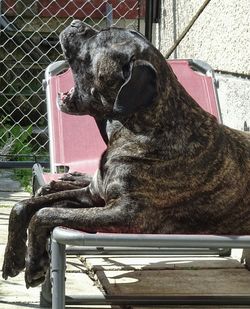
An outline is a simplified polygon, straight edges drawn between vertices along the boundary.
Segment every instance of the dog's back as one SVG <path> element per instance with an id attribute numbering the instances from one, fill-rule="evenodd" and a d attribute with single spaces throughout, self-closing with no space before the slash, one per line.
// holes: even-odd
<path id="1" fill-rule="evenodd" d="M 106 182 L 115 199 L 116 186 L 112 187 L 112 177 L 115 184 L 119 175 L 120 186 L 131 201 L 141 205 L 138 225 L 141 229 L 140 232 L 169 233 L 248 234 L 250 230 L 250 143 L 249 134 L 232 129 L 218 123 L 214 117 L 204 112 L 182 88 L 179 98 L 175 95 L 168 97 L 165 103 L 165 95 L 161 97 L 159 105 L 167 106 L 166 113 L 170 113 L 170 106 L 179 104 L 178 112 L 174 111 L 173 126 L 170 130 L 168 124 L 163 121 L 160 126 L 150 131 L 145 123 L 136 117 L 131 119 L 123 128 L 115 130 L 115 136 L 111 140 L 108 151 L 105 157 Z M 162 118 L 167 117 L 163 112 Z M 152 116 L 151 122 L 156 121 Z"/>

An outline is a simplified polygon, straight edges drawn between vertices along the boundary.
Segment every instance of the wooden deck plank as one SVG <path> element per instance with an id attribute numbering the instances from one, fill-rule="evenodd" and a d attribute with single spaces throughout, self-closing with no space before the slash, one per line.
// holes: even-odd
<path id="1" fill-rule="evenodd" d="M 241 269 L 209 269 L 189 270 L 180 269 L 178 270 L 145 270 L 141 271 L 136 270 L 124 271 L 98 271 L 97 275 L 106 292 L 111 295 L 124 294 L 130 294 L 134 295 L 138 294 L 153 295 L 194 295 L 201 295 L 205 296 L 210 295 L 239 295 L 250 296 L 250 274 L 247 270 Z"/>

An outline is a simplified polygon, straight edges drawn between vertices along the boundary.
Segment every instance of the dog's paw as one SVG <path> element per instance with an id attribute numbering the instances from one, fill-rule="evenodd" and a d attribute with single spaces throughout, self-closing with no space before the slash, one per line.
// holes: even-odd
<path id="1" fill-rule="evenodd" d="M 18 252 L 14 250 L 11 249 L 7 246 L 5 251 L 4 260 L 2 268 L 2 276 L 6 281 L 8 278 L 9 277 L 14 277 L 18 275 L 25 267 L 25 260 L 24 258 L 26 250 L 26 246 L 23 250 L 23 255 L 20 251 L 20 249 Z"/>
<path id="2" fill-rule="evenodd" d="M 73 173 L 69 173 L 65 174 L 59 178 L 59 180 L 64 181 L 71 182 L 79 184 L 81 184 L 83 187 L 88 186 L 92 179 L 92 176 L 88 174 L 84 173 L 74 172 Z"/>
<path id="3" fill-rule="evenodd" d="M 46 273 L 49 267 L 49 258 L 47 253 L 46 252 L 38 262 L 37 259 L 27 259 L 26 262 L 25 276 L 26 288 L 33 287 L 35 287 L 39 285 L 44 282 L 46 275 Z"/>
<path id="4" fill-rule="evenodd" d="M 57 191 L 54 188 L 56 182 L 54 180 L 52 181 L 48 184 L 43 186 L 38 189 L 35 195 L 36 197 L 39 196 L 43 196 L 54 193 Z"/>

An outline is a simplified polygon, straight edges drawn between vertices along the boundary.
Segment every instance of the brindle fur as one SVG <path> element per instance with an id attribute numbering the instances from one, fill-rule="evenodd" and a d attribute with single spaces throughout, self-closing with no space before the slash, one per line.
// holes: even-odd
<path id="1" fill-rule="evenodd" d="M 215 118 L 200 108 L 180 84 L 162 55 L 139 33 L 123 29 L 113 28 L 98 32 L 75 20 L 61 35 L 61 45 L 74 75 L 75 87 L 73 91 L 65 95 L 60 104 L 61 111 L 78 115 L 89 114 L 94 116 L 104 138 L 107 142 L 107 149 L 102 156 L 99 169 L 91 181 L 86 177 L 87 181 L 80 183 L 52 183 L 49 188 L 42 189 L 39 196 L 26 200 L 14 206 L 10 215 L 8 243 L 6 249 L 3 267 L 3 278 L 14 277 L 25 268 L 25 278 L 27 287 L 37 285 L 43 281 L 48 265 L 48 256 L 45 245 L 50 232 L 55 226 L 61 225 L 88 231 L 142 233 L 159 233 L 250 234 L 250 144 L 248 135 L 219 124 Z M 28 229 L 28 247 L 26 248 L 27 230 Z"/>

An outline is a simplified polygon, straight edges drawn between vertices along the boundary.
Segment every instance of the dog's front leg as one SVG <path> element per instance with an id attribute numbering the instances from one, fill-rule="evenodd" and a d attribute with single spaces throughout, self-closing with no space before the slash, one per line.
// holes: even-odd
<path id="1" fill-rule="evenodd" d="M 27 230 L 29 223 L 33 215 L 39 210 L 45 207 L 94 207 L 94 202 L 87 186 L 86 188 L 76 190 L 66 191 L 35 198 L 28 199 L 16 204 L 12 209 L 10 214 L 9 223 L 8 242 L 5 250 L 4 261 L 2 271 L 2 275 L 4 279 L 18 275 L 19 272 L 24 269 L 25 265 Z"/>
<path id="2" fill-rule="evenodd" d="M 96 207 L 88 209 L 58 209 L 46 208 L 42 209 L 34 215 L 30 223 L 29 228 L 28 251 L 26 262 L 25 280 L 27 287 L 33 287 L 39 284 L 44 280 L 46 271 L 48 266 L 48 254 L 46 250 L 46 243 L 50 233 L 55 226 L 64 226 L 69 228 L 85 230 L 85 231 L 110 232 L 133 232 L 131 225 L 134 217 L 130 210 L 128 211 L 122 207 L 109 207 Z M 132 223 L 136 226 L 135 222 Z"/>

